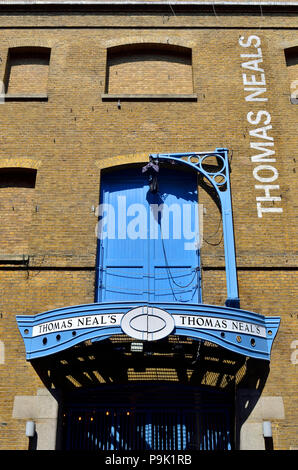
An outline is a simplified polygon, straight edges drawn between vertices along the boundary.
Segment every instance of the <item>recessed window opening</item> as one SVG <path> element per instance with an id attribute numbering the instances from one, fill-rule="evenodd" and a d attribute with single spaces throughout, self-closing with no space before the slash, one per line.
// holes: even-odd
<path id="1" fill-rule="evenodd" d="M 298 46 L 297 46 L 286 49 L 284 52 L 288 71 L 288 75 L 290 88 L 290 100 L 292 104 L 298 104 Z"/>
<path id="2" fill-rule="evenodd" d="M 5 76 L 5 82 L 6 94 L 11 95 L 20 95 L 24 96 L 33 95 L 41 95 L 47 93 L 47 89 L 48 73 L 51 49 L 43 47 L 16 47 L 9 50 L 8 58 Z"/>
<path id="3" fill-rule="evenodd" d="M 26 188 L 35 188 L 37 171 L 36 169 L 20 168 L 2 168 L 0 171 L 0 188 L 11 188 L 15 187 Z"/>
<path id="4" fill-rule="evenodd" d="M 192 65 L 192 56 L 191 49 L 186 47 L 162 44 L 152 44 L 136 44 L 113 47 L 108 49 L 107 58 L 107 62 L 106 93 L 114 94 L 193 94 Z"/>

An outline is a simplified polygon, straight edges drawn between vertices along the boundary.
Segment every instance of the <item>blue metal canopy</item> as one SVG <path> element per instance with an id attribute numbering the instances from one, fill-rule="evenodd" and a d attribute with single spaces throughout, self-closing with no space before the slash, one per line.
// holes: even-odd
<path id="1" fill-rule="evenodd" d="M 124 326 L 126 316 L 130 316 L 130 322 L 139 319 L 139 327 L 135 324 L 136 338 L 150 341 L 150 332 L 146 326 L 142 329 L 141 314 L 136 315 L 132 318 L 131 312 L 142 308 L 144 317 L 162 317 L 155 311 L 160 310 L 169 317 L 160 321 L 164 320 L 158 331 L 165 330 L 165 336 L 159 335 L 159 338 L 172 334 L 190 337 L 195 339 L 209 341 L 237 353 L 250 357 L 261 359 L 270 360 L 271 348 L 280 323 L 279 317 L 267 317 L 251 312 L 234 308 L 201 304 L 165 303 L 156 305 L 148 303 L 140 307 L 138 302 L 114 302 L 112 303 L 97 303 L 60 308 L 32 316 L 17 316 L 17 323 L 25 344 L 26 352 L 26 358 L 30 360 L 50 355 L 64 350 L 86 340 L 102 340 L 116 334 L 122 334 L 127 330 Z M 173 325 L 169 334 L 169 324 Z"/>

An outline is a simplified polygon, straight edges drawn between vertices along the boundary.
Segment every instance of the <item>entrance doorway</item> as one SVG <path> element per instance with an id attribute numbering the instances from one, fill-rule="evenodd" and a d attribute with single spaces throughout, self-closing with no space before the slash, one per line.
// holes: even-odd
<path id="1" fill-rule="evenodd" d="M 149 386 L 119 387 L 107 387 L 105 392 L 100 393 L 94 390 L 88 394 L 78 394 L 74 402 L 74 396 L 70 397 L 63 414 L 64 446 L 65 450 L 158 450 L 165 451 L 208 450 L 232 450 L 234 438 L 233 425 L 233 403 L 231 393 L 200 390 L 190 387 L 150 384 Z"/>

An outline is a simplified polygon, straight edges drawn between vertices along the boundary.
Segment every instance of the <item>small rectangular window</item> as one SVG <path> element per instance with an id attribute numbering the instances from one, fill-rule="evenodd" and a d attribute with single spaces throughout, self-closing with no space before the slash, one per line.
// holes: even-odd
<path id="1" fill-rule="evenodd" d="M 15 168 L 2 168 L 0 171 L 0 188 L 10 188 L 14 187 L 27 188 L 35 188 L 37 169 Z"/>

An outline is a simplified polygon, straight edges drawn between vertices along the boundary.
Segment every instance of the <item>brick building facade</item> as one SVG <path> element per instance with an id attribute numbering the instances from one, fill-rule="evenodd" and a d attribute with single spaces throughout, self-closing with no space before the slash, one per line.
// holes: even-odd
<path id="1" fill-rule="evenodd" d="M 66 420 L 72 403 L 87 403 L 85 391 L 97 389 L 104 396 L 124 390 L 129 398 L 142 386 L 163 387 L 177 385 L 232 393 L 235 427 L 231 448 L 265 449 L 262 422 L 271 421 L 274 449 L 287 450 L 297 448 L 297 349 L 298 341 L 296 301 L 297 283 L 296 161 L 297 155 L 298 65 L 297 2 L 159 2 L 58 1 L 54 2 L 0 2 L 0 72 L 5 94 L 0 104 L 1 134 L 0 157 L 1 228 L 0 269 L 1 282 L 0 339 L 0 449 L 23 449 L 34 445 L 39 449 L 65 448 Z M 170 335 L 166 343 L 157 341 L 143 360 L 129 349 L 133 340 L 127 335 L 118 335 L 98 342 L 84 341 L 48 356 L 27 361 L 24 343 L 16 319 L 17 315 L 34 315 L 70 306 L 93 304 L 95 295 L 98 242 L 95 232 L 102 174 L 109 169 L 122 172 L 127 168 L 140 168 L 148 162 L 150 154 L 211 152 L 219 148 L 228 148 L 240 309 L 281 319 L 269 361 L 238 354 L 210 341 L 201 342 L 201 360 L 196 362 L 197 342 L 186 336 Z M 203 208 L 203 241 L 200 252 L 200 267 L 202 303 L 223 306 L 227 296 L 222 215 L 216 199 L 210 196 L 209 184 L 203 178 L 198 185 L 198 196 Z M 25 423 L 32 419 L 36 426 L 35 443 L 25 435 Z"/>

